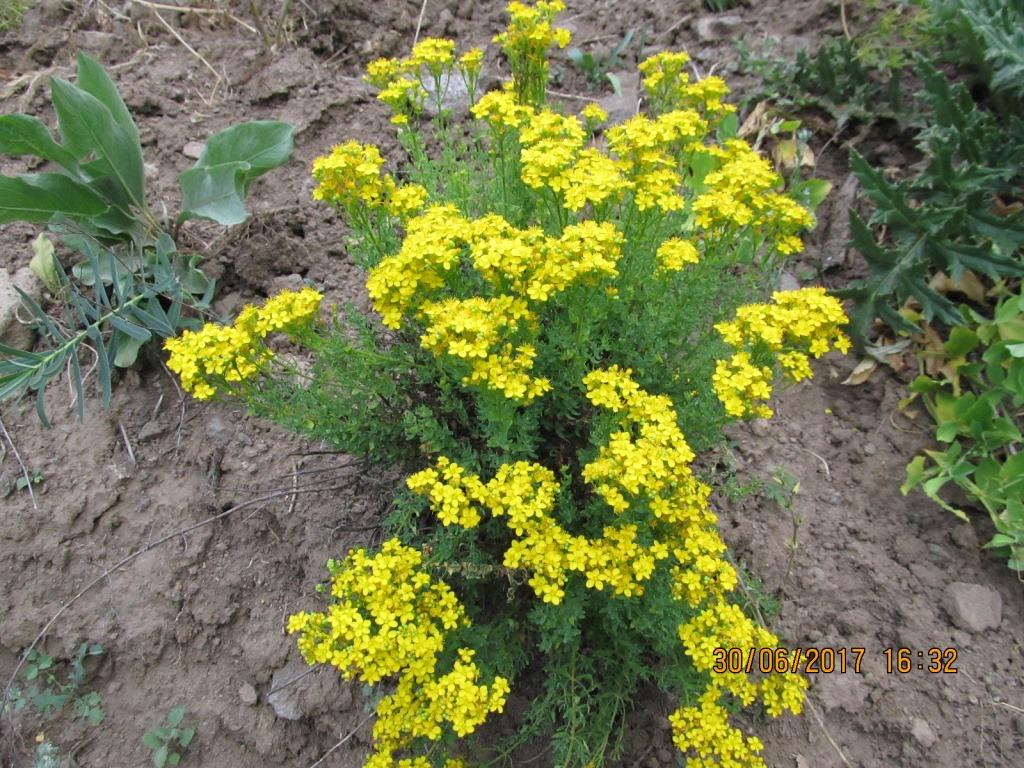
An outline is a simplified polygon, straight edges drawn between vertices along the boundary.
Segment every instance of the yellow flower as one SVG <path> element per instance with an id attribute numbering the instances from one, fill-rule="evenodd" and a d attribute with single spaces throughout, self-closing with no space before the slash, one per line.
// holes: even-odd
<path id="1" fill-rule="evenodd" d="M 677 238 L 670 238 L 662 243 L 659 247 L 656 254 L 658 262 L 661 268 L 667 271 L 678 271 L 683 269 L 686 264 L 695 264 L 699 262 L 699 258 L 697 250 L 693 243 Z"/>

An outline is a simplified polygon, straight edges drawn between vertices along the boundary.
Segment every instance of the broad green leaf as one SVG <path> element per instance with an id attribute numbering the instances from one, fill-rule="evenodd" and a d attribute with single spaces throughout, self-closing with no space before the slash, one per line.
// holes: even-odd
<path id="1" fill-rule="evenodd" d="M 45 233 L 40 233 L 32 244 L 33 256 L 29 264 L 31 270 L 50 292 L 56 294 L 60 289 L 62 285 L 54 254 L 54 246 L 52 241 L 47 238 Z"/>
<path id="2" fill-rule="evenodd" d="M 127 368 L 131 366 L 136 362 L 139 353 L 146 342 L 130 337 L 123 333 L 117 332 L 116 349 L 116 354 L 113 361 L 114 367 Z"/>
<path id="3" fill-rule="evenodd" d="M 293 146 L 293 126 L 276 121 L 252 121 L 230 127 L 211 136 L 195 166 L 179 176 L 182 193 L 182 212 L 179 218 L 183 220 L 194 217 L 208 218 L 224 225 L 233 225 L 245 220 L 247 214 L 243 203 L 251 181 L 266 172 L 287 162 Z"/>
<path id="4" fill-rule="evenodd" d="M 145 204 L 144 169 L 137 138 L 126 133 L 105 104 L 91 94 L 60 78 L 54 77 L 51 81 L 52 97 L 65 147 L 79 159 L 93 152 L 99 160 L 92 164 L 94 168 L 107 171 L 136 207 L 143 208 Z"/>
<path id="5" fill-rule="evenodd" d="M 190 727 L 182 730 L 178 738 L 179 744 L 184 748 L 189 746 L 195 736 L 196 728 Z"/>
<path id="6" fill-rule="evenodd" d="M 221 164 L 213 168 L 193 168 L 180 174 L 179 181 L 182 191 L 182 212 L 179 218 L 183 220 L 194 217 L 210 219 L 227 227 L 244 222 L 248 215 L 244 202 L 245 189 L 242 181 L 243 175 L 248 169 L 248 164 L 241 162 Z"/>
<path id="7" fill-rule="evenodd" d="M 797 199 L 800 203 L 812 211 L 816 210 L 832 190 L 832 184 L 826 180 L 822 179 L 811 179 L 792 185 L 791 195 Z"/>
<path id="8" fill-rule="evenodd" d="M 169 749 L 167 744 L 162 744 L 153 752 L 153 762 L 156 768 L 164 768 L 167 762 Z"/>
<path id="9" fill-rule="evenodd" d="M 83 52 L 79 52 L 77 57 L 78 67 L 78 86 L 99 101 L 109 110 L 114 121 L 131 141 L 133 147 L 126 147 L 125 151 L 131 151 L 138 155 L 138 164 L 142 164 L 142 153 L 137 128 L 124 102 L 110 77 L 100 64 Z"/>
<path id="10" fill-rule="evenodd" d="M 0 225 L 16 221 L 47 223 L 55 214 L 62 214 L 72 218 L 96 216 L 107 210 L 107 204 L 88 187 L 64 175 L 55 173 L 23 174 L 16 177 L 0 176 Z"/>
<path id="11" fill-rule="evenodd" d="M 965 356 L 970 352 L 978 345 L 979 341 L 978 335 L 972 330 L 968 328 L 960 326 L 951 328 L 949 338 L 943 345 L 945 350 L 949 357 L 954 358 L 960 358 Z"/>
<path id="12" fill-rule="evenodd" d="M 72 171 L 77 165 L 76 157 L 54 141 L 48 128 L 36 117 L 20 114 L 0 115 L 0 153 L 12 155 L 32 155 L 55 162 Z"/>
<path id="13" fill-rule="evenodd" d="M 168 713 L 167 720 L 168 725 L 175 727 L 179 725 L 182 721 L 186 712 L 186 706 L 179 706 L 174 708 Z"/>
<path id="14" fill-rule="evenodd" d="M 993 548 L 1013 545 L 1018 542 L 1017 538 L 1006 534 L 996 534 L 983 546 L 986 548 Z"/>
<path id="15" fill-rule="evenodd" d="M 913 489 L 923 482 L 927 475 L 927 470 L 925 464 L 926 460 L 924 456 L 916 456 L 906 467 L 906 481 L 901 485 L 900 490 L 903 495 L 907 495 Z"/>

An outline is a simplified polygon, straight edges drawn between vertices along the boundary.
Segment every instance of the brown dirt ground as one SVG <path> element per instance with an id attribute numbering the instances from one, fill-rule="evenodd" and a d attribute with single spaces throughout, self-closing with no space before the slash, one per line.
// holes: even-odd
<path id="1" fill-rule="evenodd" d="M 149 551 L 90 590 L 54 624 L 44 646 L 56 658 L 69 658 L 81 641 L 102 642 L 106 652 L 89 670 L 87 688 L 101 692 L 107 719 L 96 729 L 65 716 L 48 724 L 23 719 L 7 730 L 2 765 L 23 765 L 39 728 L 57 742 L 68 766 L 111 768 L 149 764 L 140 736 L 179 703 L 199 733 L 184 762 L 190 766 L 311 765 L 351 729 L 356 734 L 321 765 L 360 766 L 368 748 L 369 726 L 360 692 L 328 671 L 315 671 L 274 694 L 281 718 L 268 701 L 271 691 L 306 671 L 283 627 L 286 615 L 307 605 L 327 558 L 374 539 L 392 478 L 306 451 L 317 449 L 226 404 L 202 405 L 183 397 L 166 371 L 153 364 L 121 378 L 109 413 L 92 401 L 84 424 L 75 422 L 65 387 L 54 387 L 48 399 L 57 427 L 42 430 L 28 407 L 4 408 L 3 419 L 26 465 L 44 475 L 35 509 L 24 492 L 8 492 L 0 513 L 0 678 L 6 682 L 17 656 L 62 604 L 125 555 L 152 541 L 273 490 L 303 490 L 255 504 Z M 747 724 L 763 738 L 770 766 L 1021 766 L 1024 735 L 1022 653 L 1024 590 L 1002 564 L 978 546 L 991 532 L 962 525 L 920 497 L 899 495 L 904 464 L 929 441 L 926 430 L 898 412 L 903 384 L 882 373 L 860 388 L 841 385 L 854 359 L 823 360 L 814 383 L 791 388 L 778 398 L 776 420 L 736 429 L 727 455 L 742 480 L 765 478 L 781 466 L 802 483 L 791 512 L 754 497 L 721 504 L 723 530 L 737 557 L 773 594 L 785 589 L 775 627 L 790 645 L 867 649 L 860 673 L 816 675 L 806 716 Z M 45 75 L 6 95 L 0 109 L 38 114 L 51 123 L 45 74 L 70 74 L 74 50 L 84 49 L 114 68 L 114 76 L 140 126 L 154 195 L 176 207 L 176 174 L 192 165 L 182 147 L 240 119 L 275 118 L 296 125 L 294 160 L 258 183 L 251 196 L 252 219 L 229 233 L 197 225 L 190 232 L 211 254 L 207 270 L 221 281 L 220 308 L 227 312 L 305 277 L 323 288 L 331 299 L 362 298 L 361 276 L 346 256 L 339 220 L 310 201 L 309 163 L 344 138 L 390 142 L 386 115 L 356 78 L 368 59 L 407 51 L 415 32 L 421 1 L 293 3 L 281 21 L 279 4 L 231 5 L 238 19 L 159 12 L 219 74 L 217 79 L 143 4 L 41 1 L 17 29 L 0 37 L 0 71 L 9 82 L 27 72 Z M 566 14 L 577 41 L 612 45 L 630 28 L 644 28 L 644 51 L 685 47 L 705 72 L 714 65 L 732 81 L 732 37 L 771 34 L 795 50 L 839 25 L 836 3 L 766 0 L 738 7 L 739 24 L 716 41 L 699 40 L 696 23 L 708 14 L 698 2 L 577 1 Z M 455 36 L 463 45 L 484 44 L 503 24 L 501 3 L 433 0 L 426 5 L 422 34 Z M 668 703 L 654 695 L 630 718 L 626 766 L 677 766 L 667 726 Z M 957 629 L 941 605 L 945 587 L 956 580 L 985 585 L 1002 595 L 1004 617 L 998 630 L 975 633 Z M 958 648 L 959 674 L 886 675 L 882 650 L 897 646 Z M 801 268 L 844 261 L 835 237 L 847 206 L 827 205 Z M 0 234 L 0 267 L 26 264 L 33 227 L 8 226 Z M 834 146 L 820 157 L 818 171 L 840 185 L 846 176 L 845 153 Z M 9 450 L 0 466 L 0 494 L 13 487 L 19 467 Z M 584 80 L 562 65 L 559 90 L 585 93 Z M 858 271 L 854 263 L 825 275 L 835 285 Z M 271 49 L 243 24 L 263 28 L 276 45 Z M 802 521 L 791 564 L 793 516 Z M 24 167 L 6 158 L 0 168 L 12 173 Z"/>

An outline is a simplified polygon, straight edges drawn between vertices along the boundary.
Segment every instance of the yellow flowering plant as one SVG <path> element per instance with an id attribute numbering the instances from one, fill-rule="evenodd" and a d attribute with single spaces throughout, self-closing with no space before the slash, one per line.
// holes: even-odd
<path id="1" fill-rule="evenodd" d="M 770 716 L 801 712 L 806 678 L 757 665 L 721 668 L 716 649 L 735 649 L 751 660 L 783 652 L 775 635 L 749 617 L 709 499 L 713 480 L 696 468 L 696 456 L 722 440 L 721 429 L 730 420 L 769 415 L 772 387 L 811 376 L 811 358 L 846 346 L 842 305 L 819 288 L 770 293 L 779 260 L 801 249 L 800 233 L 814 224 L 806 203 L 789 195 L 771 164 L 735 135 L 736 121 L 721 79 L 690 80 L 684 53 L 659 54 L 641 64 L 649 110 L 615 126 L 595 104 L 573 115 L 546 100 L 548 53 L 569 41 L 554 22 L 562 3 L 510 4 L 511 25 L 495 38 L 509 59 L 513 80 L 496 91 L 476 93 L 484 55 L 476 49 L 460 55 L 451 41 L 423 39 L 405 59 L 373 61 L 366 77 L 392 111 L 409 163 L 390 173 L 378 148 L 349 140 L 314 162 L 315 199 L 342 212 L 349 228 L 348 252 L 364 270 L 373 317 L 349 309 L 319 318 L 313 297 L 288 296 L 244 311 L 232 328 L 211 328 L 170 343 L 173 367 L 199 398 L 219 393 L 242 396 L 252 409 L 341 450 L 408 470 L 385 526 L 387 539 L 376 554 L 358 549 L 329 566 L 328 604 L 319 611 L 296 613 L 287 623 L 305 659 L 382 688 L 369 766 L 443 766 L 460 756 L 468 765 L 513 760 L 519 744 L 550 737 L 553 765 L 600 766 L 620 755 L 624 720 L 642 686 L 656 684 L 679 701 L 670 719 L 674 741 L 692 766 L 762 766 L 761 743 L 732 724 L 737 708 L 759 706 Z M 533 699 L 507 739 L 476 745 L 470 737 L 502 711 L 516 688 Z M 452 77 L 462 77 L 470 94 L 470 121 L 460 126 L 438 103 L 432 118 L 423 107 Z M 284 365 L 265 340 L 276 331 L 298 343 L 303 364 Z"/>

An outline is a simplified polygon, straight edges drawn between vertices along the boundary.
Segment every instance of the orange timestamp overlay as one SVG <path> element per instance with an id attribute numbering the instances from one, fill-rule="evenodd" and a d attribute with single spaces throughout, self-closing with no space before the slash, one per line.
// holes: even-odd
<path id="1" fill-rule="evenodd" d="M 790 673 L 823 674 L 852 672 L 860 675 L 865 658 L 869 656 L 866 647 L 848 647 L 747 648 L 731 647 L 714 648 L 712 671 L 716 673 Z M 905 647 L 886 647 L 878 654 L 887 674 L 907 674 L 915 671 L 936 674 L 957 674 L 958 649 L 951 647 L 931 647 L 925 650 L 916 650 Z"/>

